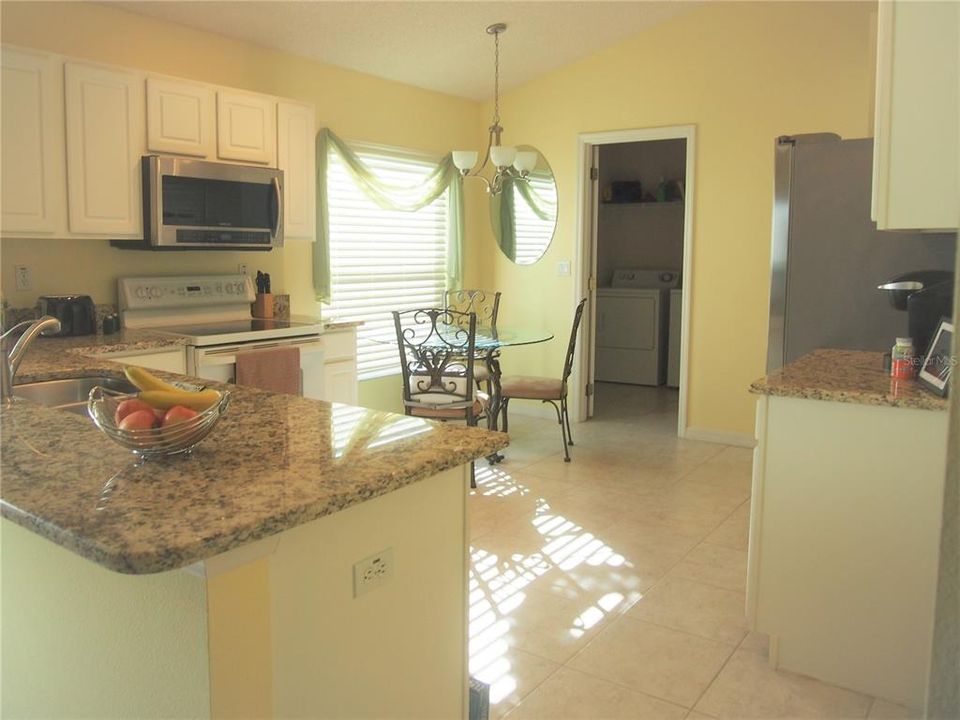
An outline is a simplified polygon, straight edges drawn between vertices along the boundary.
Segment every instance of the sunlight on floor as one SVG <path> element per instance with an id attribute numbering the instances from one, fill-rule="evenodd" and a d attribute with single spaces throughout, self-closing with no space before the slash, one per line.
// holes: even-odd
<path id="1" fill-rule="evenodd" d="M 507 654 L 512 638 L 511 633 L 517 624 L 511 615 L 521 608 L 528 597 L 523 590 L 554 567 L 566 572 L 584 564 L 595 567 L 606 565 L 613 568 L 631 565 L 627 559 L 581 525 L 552 510 L 546 497 L 537 496 L 530 524 L 542 538 L 541 548 L 527 554 L 516 552 L 504 557 L 472 545 L 469 593 L 470 610 L 469 669 L 471 675 L 490 685 L 490 702 L 495 704 L 517 690 L 517 680 Z M 477 488 L 470 494 L 497 498 L 534 497 L 534 492 L 502 469 L 478 466 L 476 472 Z M 596 602 L 580 609 L 569 617 L 567 633 L 577 639 L 621 605 L 626 598 L 625 592 L 607 592 Z"/>

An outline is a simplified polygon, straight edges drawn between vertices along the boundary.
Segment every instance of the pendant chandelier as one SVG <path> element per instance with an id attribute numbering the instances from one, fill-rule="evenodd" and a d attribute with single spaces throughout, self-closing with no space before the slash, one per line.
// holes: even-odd
<path id="1" fill-rule="evenodd" d="M 484 182 L 489 193 L 494 196 L 500 193 L 507 179 L 525 179 L 537 164 L 539 154 L 535 151 L 517 151 L 515 147 L 501 145 L 501 138 L 503 128 L 500 123 L 499 68 L 499 47 L 500 35 L 506 31 L 507 27 L 506 23 L 497 23 L 487 27 L 486 32 L 494 36 L 495 50 L 494 78 L 495 82 L 495 99 L 493 120 L 489 130 L 488 144 L 483 163 L 476 167 L 479 152 L 458 150 L 452 151 L 452 161 L 463 177 L 477 178 Z M 490 164 L 495 170 L 492 181 L 480 173 Z"/>

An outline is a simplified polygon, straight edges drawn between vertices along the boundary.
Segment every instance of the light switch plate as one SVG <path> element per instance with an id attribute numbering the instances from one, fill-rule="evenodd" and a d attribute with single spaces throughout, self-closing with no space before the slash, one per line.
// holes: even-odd
<path id="1" fill-rule="evenodd" d="M 570 261 L 563 260 L 565 261 L 559 261 L 557 265 L 557 275 L 561 277 L 565 277 L 570 275 L 571 271 L 571 265 Z"/>

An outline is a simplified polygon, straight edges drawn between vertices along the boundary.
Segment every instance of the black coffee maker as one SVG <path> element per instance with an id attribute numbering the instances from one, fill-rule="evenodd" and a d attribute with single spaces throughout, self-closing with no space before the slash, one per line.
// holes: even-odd
<path id="1" fill-rule="evenodd" d="M 952 316 L 954 291 L 954 274 L 948 271 L 928 270 L 908 272 L 894 277 L 877 287 L 888 293 L 890 303 L 894 308 L 908 312 L 908 332 L 914 343 L 914 348 L 918 354 L 925 354 L 942 317 Z"/>

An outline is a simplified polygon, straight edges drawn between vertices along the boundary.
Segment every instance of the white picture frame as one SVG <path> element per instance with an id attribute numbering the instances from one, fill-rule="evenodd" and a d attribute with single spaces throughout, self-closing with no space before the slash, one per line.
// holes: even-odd
<path id="1" fill-rule="evenodd" d="M 956 357 L 951 353 L 954 335 L 954 324 L 949 318 L 943 317 L 925 355 L 918 376 L 919 382 L 926 388 L 943 397 L 948 393 L 950 378 L 954 366 L 957 362 Z"/>

